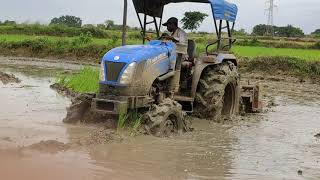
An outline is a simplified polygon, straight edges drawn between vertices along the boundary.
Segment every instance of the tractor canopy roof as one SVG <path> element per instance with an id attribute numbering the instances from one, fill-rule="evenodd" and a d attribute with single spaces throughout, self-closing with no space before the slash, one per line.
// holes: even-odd
<path id="1" fill-rule="evenodd" d="M 228 2 L 224 0 L 133 0 L 134 5 L 137 12 L 138 13 L 142 13 L 150 16 L 157 17 L 161 18 L 162 16 L 164 6 L 171 3 L 189 2 L 200 3 L 207 3 L 211 5 L 212 11 L 213 14 L 216 20 L 226 20 L 231 22 L 235 22 L 237 15 L 238 9 L 236 5 Z"/>

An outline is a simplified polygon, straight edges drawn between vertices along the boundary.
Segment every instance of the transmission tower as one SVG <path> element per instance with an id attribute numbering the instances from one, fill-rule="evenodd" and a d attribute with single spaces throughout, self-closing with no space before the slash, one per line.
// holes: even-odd
<path id="1" fill-rule="evenodd" d="M 268 14 L 267 34 L 273 36 L 274 36 L 274 27 L 273 29 L 274 23 L 274 8 L 277 6 L 274 4 L 274 0 L 267 0 L 267 4 L 268 6 L 267 10 Z"/>

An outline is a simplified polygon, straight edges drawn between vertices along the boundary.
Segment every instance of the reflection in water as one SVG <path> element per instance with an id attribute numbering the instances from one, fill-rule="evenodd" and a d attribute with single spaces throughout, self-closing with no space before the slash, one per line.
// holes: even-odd
<path id="1" fill-rule="evenodd" d="M 0 179 L 7 179 L 105 179 L 279 179 L 320 178 L 320 140 L 313 136 L 320 132 L 320 125 L 318 121 L 320 114 L 320 100 L 310 100 L 301 102 L 304 98 L 293 98 L 285 96 L 276 96 L 276 106 L 274 110 L 264 114 L 254 115 L 248 115 L 245 120 L 233 123 L 221 124 L 210 123 L 202 120 L 194 120 L 194 132 L 171 138 L 161 139 L 148 136 L 130 137 L 119 143 L 114 142 L 110 144 L 82 146 L 76 143 L 86 138 L 95 127 L 84 125 L 64 125 L 61 120 L 65 114 L 65 108 L 70 103 L 68 99 L 61 96 L 48 87 L 54 79 L 51 75 L 41 76 L 33 73 L 17 72 L 11 69 L 2 68 L 3 71 L 12 72 L 22 80 L 22 84 L 5 85 L 0 84 L 0 150 Z M 22 150 L 14 147 L 37 143 L 42 140 L 53 140 L 72 144 L 70 149 L 56 153 L 49 153 L 37 152 L 31 149 Z M 298 169 L 304 171 L 302 176 L 297 174 Z"/>
<path id="2" fill-rule="evenodd" d="M 319 119 L 320 115 L 320 107 L 317 101 L 304 102 L 303 105 L 295 99 L 281 97 L 277 99 L 280 104 L 274 112 L 266 114 L 265 120 L 257 122 L 246 122 L 242 126 L 233 128 L 233 134 L 239 138 L 238 142 L 233 144 L 233 156 L 237 159 L 233 163 L 233 174 L 240 174 L 244 178 L 259 178 L 264 177 L 267 179 L 273 178 L 278 179 L 294 179 L 299 178 L 297 171 L 301 169 L 305 174 L 304 178 L 311 177 L 318 179 L 320 178 L 320 145 L 318 140 L 314 136 L 320 129 Z"/>
<path id="3" fill-rule="evenodd" d="M 10 137 L 11 140 L 15 142 L 15 145 L 24 146 L 37 141 L 50 139 L 59 140 L 63 142 L 68 141 L 64 135 L 65 129 L 63 123 L 59 120 L 64 116 L 65 107 L 69 104 L 69 100 L 66 98 L 61 96 L 49 88 L 50 84 L 54 81 L 54 78 L 40 77 L 35 78 L 33 76 L 27 76 L 24 74 L 15 72 L 14 74 L 23 82 L 16 84 L 2 85 L 0 82 L 0 95 L 1 99 L 0 108 L 0 137 Z M 34 71 L 34 69 L 30 69 L 29 70 Z M 56 135 L 63 135 L 58 137 Z M 4 71 L 8 71 L 6 68 Z M 10 70 L 9 73 L 13 73 Z"/>
<path id="4" fill-rule="evenodd" d="M 135 138 L 128 142 L 122 143 L 117 143 L 95 147 L 90 153 L 91 157 L 99 162 L 105 162 L 101 164 L 111 170 L 108 174 L 112 177 L 124 179 L 130 179 L 134 178 L 139 179 L 161 178 L 168 179 L 207 179 L 209 178 L 222 179 L 230 174 L 229 171 L 231 167 L 231 161 L 229 153 L 231 148 L 229 135 L 225 127 L 218 125 L 209 126 L 208 121 L 205 128 L 200 131 L 200 127 L 204 123 L 198 122 L 196 124 L 197 131 L 173 138 L 163 139 L 145 136 Z"/>

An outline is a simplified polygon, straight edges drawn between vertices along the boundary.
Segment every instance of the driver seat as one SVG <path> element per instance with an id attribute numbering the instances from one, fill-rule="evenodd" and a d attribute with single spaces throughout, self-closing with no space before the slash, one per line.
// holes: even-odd
<path id="1" fill-rule="evenodd" d="M 188 53 L 188 61 L 193 62 L 194 62 L 194 60 L 196 56 L 196 44 L 194 40 L 189 39 L 188 42 L 187 55 Z"/>

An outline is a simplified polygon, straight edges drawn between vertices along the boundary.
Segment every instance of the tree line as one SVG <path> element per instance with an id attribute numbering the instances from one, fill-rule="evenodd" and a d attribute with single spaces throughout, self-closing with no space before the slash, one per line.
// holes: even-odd
<path id="1" fill-rule="evenodd" d="M 103 23 L 95 25 L 91 24 L 83 24 L 81 18 L 74 16 L 66 15 L 64 16 L 56 17 L 51 20 L 49 25 L 62 26 L 77 28 L 95 28 L 107 30 L 122 30 L 122 24 L 117 24 L 112 20 L 107 20 Z M 261 24 L 254 26 L 253 31 L 250 35 L 260 36 L 265 36 L 270 35 L 269 30 L 273 29 L 274 36 L 283 37 L 301 37 L 305 36 L 305 35 L 301 28 L 290 25 L 280 27 L 276 26 L 272 28 L 268 25 L 264 24 Z M 181 21 L 183 24 L 183 28 L 193 31 L 197 29 L 203 21 L 208 15 L 200 12 L 186 12 L 183 19 Z M 0 25 L 9 26 L 16 25 L 18 24 L 14 21 L 7 20 L 3 22 L 0 21 Z M 240 35 L 242 36 L 249 35 L 244 29 L 237 30 L 239 31 L 234 31 L 235 35 Z M 320 29 L 316 29 L 315 31 L 310 34 L 315 36 L 320 37 Z M 127 26 L 128 29 L 135 30 L 140 30 L 136 27 L 131 27 Z"/>
<path id="2" fill-rule="evenodd" d="M 274 36 L 285 37 L 302 37 L 305 35 L 303 31 L 299 27 L 295 27 L 291 25 L 289 25 L 281 27 L 275 26 L 271 27 L 270 25 L 261 24 L 254 26 L 252 34 L 255 35 L 261 36 L 270 35 L 270 31 L 271 29 L 273 30 L 273 34 Z"/>

